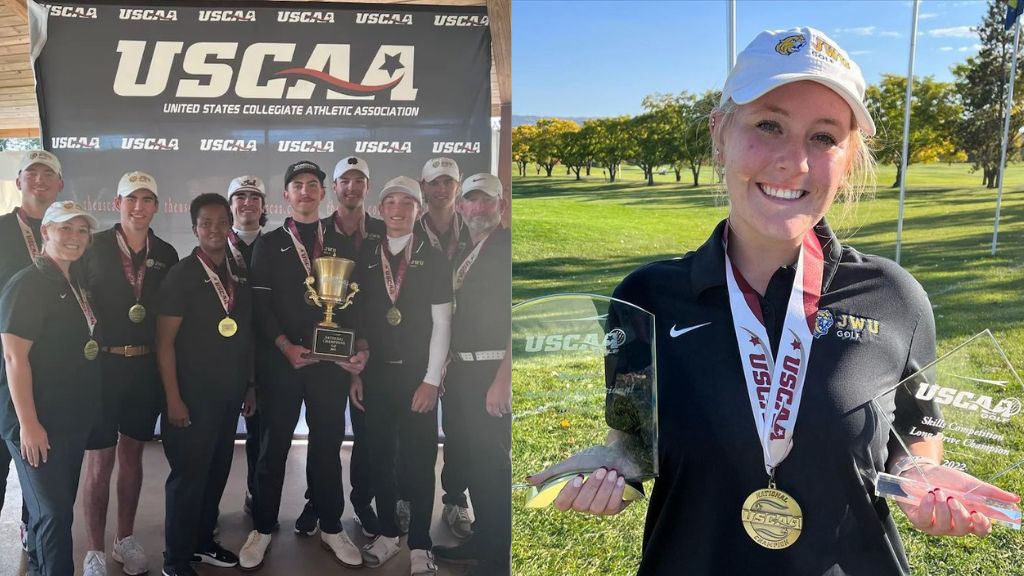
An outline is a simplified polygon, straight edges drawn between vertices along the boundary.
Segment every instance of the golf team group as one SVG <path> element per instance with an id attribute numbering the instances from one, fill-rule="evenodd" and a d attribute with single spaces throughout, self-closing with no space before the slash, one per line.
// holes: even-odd
<path id="1" fill-rule="evenodd" d="M 195 575 L 195 564 L 260 569 L 277 530 L 288 453 L 303 404 L 308 429 L 305 506 L 293 527 L 298 534 L 319 537 L 325 551 L 346 567 L 375 567 L 395 562 L 405 533 L 411 575 L 436 575 L 438 561 L 467 562 L 477 574 L 508 575 L 511 537 L 511 369 L 510 365 L 511 233 L 501 222 L 509 198 L 497 177 L 486 173 L 464 176 L 450 157 L 427 160 L 419 179 L 401 176 L 371 187 L 371 167 L 358 156 L 340 159 L 331 176 L 310 160 L 293 163 L 284 172 L 283 195 L 292 213 L 279 228 L 265 231 L 267 194 L 280 194 L 251 174 L 234 178 L 224 193 L 199 193 L 189 207 L 196 247 L 184 257 L 152 231 L 151 222 L 159 216 L 160 192 L 153 176 L 138 170 L 121 176 L 113 204 L 120 222 L 99 232 L 97 219 L 75 202 L 60 198 L 65 183 L 58 157 L 40 150 L 25 153 L 16 176 L 22 204 L 0 218 L 0 335 L 4 355 L 0 372 L 0 480 L 13 462 L 22 489 L 22 543 L 31 575 L 76 575 L 71 528 L 80 478 L 86 555 L 77 562 L 86 576 L 107 575 L 107 552 L 126 574 L 139 575 L 160 567 L 164 576 Z M 317 258 L 350 259 L 352 304 L 334 311 L 334 322 L 354 335 L 351 354 L 332 359 L 311 353 L 313 332 L 326 313 L 307 294 L 318 291 Z M 143 476 L 143 449 L 154 437 L 157 421 L 169 469 L 165 485 L 165 546 L 162 562 L 133 535 Z M 247 492 L 244 505 L 253 527 L 240 551 L 227 551 L 215 538 L 220 502 L 229 476 L 239 413 L 246 417 Z M 437 480 L 438 406 L 443 405 L 442 523 L 460 540 L 456 546 L 434 546 L 430 534 Z M 341 451 L 349 420 L 353 439 L 348 469 L 351 513 L 369 543 L 359 548 L 347 535 L 341 521 L 345 508 Z M 117 523 L 108 533 L 106 522 L 113 484 Z M 376 195 L 380 219 L 370 215 L 364 205 L 372 189 Z M 321 219 L 321 205 L 332 192 L 338 209 Z"/>

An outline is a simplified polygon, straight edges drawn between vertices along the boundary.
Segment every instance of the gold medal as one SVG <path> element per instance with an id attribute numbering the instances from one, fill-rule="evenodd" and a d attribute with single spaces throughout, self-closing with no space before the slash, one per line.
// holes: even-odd
<path id="1" fill-rule="evenodd" d="M 769 549 L 782 549 L 790 546 L 800 537 L 803 521 L 801 507 L 789 494 L 772 486 L 768 488 L 757 490 L 747 497 L 742 506 L 741 516 L 743 525 L 748 535 L 758 544 Z"/>
<path id="2" fill-rule="evenodd" d="M 137 303 L 131 307 L 128 312 L 128 316 L 131 322 L 136 323 L 141 323 L 145 319 L 146 315 L 146 309 L 141 303 Z"/>
<path id="3" fill-rule="evenodd" d="M 218 323 L 218 330 L 221 335 L 225 337 L 230 337 L 237 333 L 238 327 L 236 321 L 227 315 Z"/>
<path id="4" fill-rule="evenodd" d="M 400 311 L 397 307 L 393 306 L 386 312 L 386 319 L 388 323 L 392 326 L 397 326 L 401 323 L 402 319 L 402 315 Z"/>
<path id="5" fill-rule="evenodd" d="M 93 360 L 97 358 L 100 348 L 98 342 L 94 339 L 90 339 L 85 345 L 83 350 L 84 356 L 87 360 Z"/>

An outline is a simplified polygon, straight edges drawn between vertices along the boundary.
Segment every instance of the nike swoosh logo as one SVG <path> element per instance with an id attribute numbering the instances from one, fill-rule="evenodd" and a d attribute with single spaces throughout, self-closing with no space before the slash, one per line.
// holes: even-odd
<path id="1" fill-rule="evenodd" d="M 64 299 L 66 298 L 68 294 L 66 293 L 62 294 L 60 294 L 60 298 L 62 299 Z"/>
<path id="2" fill-rule="evenodd" d="M 368 269 L 371 269 L 379 266 L 379 264 L 370 264 L 369 266 L 368 264 Z"/>
<path id="3" fill-rule="evenodd" d="M 282 253 L 287 251 L 291 249 L 292 247 L 293 246 L 289 246 L 285 247 L 280 249 L 280 250 Z"/>
<path id="4" fill-rule="evenodd" d="M 203 279 L 204 283 L 209 283 L 212 281 L 208 278 L 205 278 Z"/>
<path id="5" fill-rule="evenodd" d="M 711 322 L 707 322 L 705 323 L 676 330 L 675 325 L 672 326 L 669 333 L 670 337 L 675 338 L 686 333 L 711 324 Z"/>

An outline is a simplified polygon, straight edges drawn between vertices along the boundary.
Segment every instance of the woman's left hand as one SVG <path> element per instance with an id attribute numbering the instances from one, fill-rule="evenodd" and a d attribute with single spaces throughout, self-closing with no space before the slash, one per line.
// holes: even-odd
<path id="1" fill-rule="evenodd" d="M 345 360 L 336 361 L 336 364 L 346 371 L 353 375 L 359 375 L 364 369 L 369 356 L 369 350 L 362 350 Z"/>
<path id="2" fill-rule="evenodd" d="M 945 466 L 926 464 L 921 467 L 924 478 L 911 471 L 905 472 L 903 476 L 926 483 L 933 489 L 923 493 L 917 506 L 900 502 L 899 505 L 915 528 L 931 535 L 940 536 L 959 536 L 973 534 L 984 537 L 990 533 L 992 528 L 991 517 L 1000 518 L 1004 514 L 978 500 L 964 497 L 964 493 L 1005 502 L 1009 505 L 1020 501 L 1020 497 L 962 472 Z"/>

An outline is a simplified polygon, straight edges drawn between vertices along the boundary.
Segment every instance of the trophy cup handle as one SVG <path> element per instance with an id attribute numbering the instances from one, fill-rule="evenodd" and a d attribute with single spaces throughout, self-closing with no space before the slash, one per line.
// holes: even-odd
<path id="1" fill-rule="evenodd" d="M 306 286 L 306 292 L 305 296 L 308 303 L 321 308 L 322 304 L 317 291 L 313 287 L 313 283 L 315 282 L 314 278 L 311 276 L 305 279 L 304 283 Z"/>
<path id="2" fill-rule="evenodd" d="M 358 284 L 354 282 L 350 282 L 348 295 L 344 301 L 338 304 L 340 309 L 344 309 L 348 307 L 352 302 L 352 298 L 359 292 L 359 288 Z"/>

